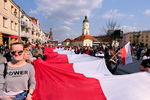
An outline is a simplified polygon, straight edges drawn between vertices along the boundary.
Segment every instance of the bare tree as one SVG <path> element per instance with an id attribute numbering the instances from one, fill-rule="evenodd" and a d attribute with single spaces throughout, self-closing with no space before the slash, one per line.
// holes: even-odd
<path id="1" fill-rule="evenodd" d="M 104 31 L 107 35 L 108 30 L 110 30 L 114 31 L 114 30 L 119 28 L 120 27 L 120 23 L 119 25 L 118 21 L 112 20 L 108 20 L 106 23 L 106 27 L 104 27 L 101 29 L 103 33 Z"/>

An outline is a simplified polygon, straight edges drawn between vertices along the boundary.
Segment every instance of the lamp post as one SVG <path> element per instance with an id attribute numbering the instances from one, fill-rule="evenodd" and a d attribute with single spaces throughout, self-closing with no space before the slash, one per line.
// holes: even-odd
<path id="1" fill-rule="evenodd" d="M 139 45 L 139 37 L 141 36 L 142 32 L 143 31 L 139 31 L 137 37 L 137 45 Z"/>
<path id="2" fill-rule="evenodd" d="M 17 13 L 15 9 L 14 14 L 18 19 L 18 31 L 19 43 L 20 41 L 20 19 L 24 17 L 24 16 L 23 12 L 20 18 L 20 7 L 19 9 L 19 17 L 17 17 Z"/>

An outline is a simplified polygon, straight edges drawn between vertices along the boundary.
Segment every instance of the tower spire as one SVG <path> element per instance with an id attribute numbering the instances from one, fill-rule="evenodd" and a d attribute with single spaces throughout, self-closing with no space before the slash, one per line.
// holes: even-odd
<path id="1" fill-rule="evenodd" d="M 50 28 L 50 40 L 53 40 L 53 35 L 52 28 Z"/>

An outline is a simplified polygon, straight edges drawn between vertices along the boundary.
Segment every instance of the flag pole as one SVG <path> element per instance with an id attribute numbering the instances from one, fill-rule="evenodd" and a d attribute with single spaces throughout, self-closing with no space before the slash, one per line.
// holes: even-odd
<path id="1" fill-rule="evenodd" d="M 120 51 L 120 50 L 112 57 L 110 58 L 113 59 Z"/>

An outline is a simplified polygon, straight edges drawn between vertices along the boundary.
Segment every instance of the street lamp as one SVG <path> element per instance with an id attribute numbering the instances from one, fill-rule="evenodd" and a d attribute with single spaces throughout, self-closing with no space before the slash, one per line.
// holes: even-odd
<path id="1" fill-rule="evenodd" d="M 137 45 L 139 45 L 139 37 L 141 36 L 142 32 L 143 31 L 139 31 L 137 37 Z"/>
<path id="2" fill-rule="evenodd" d="M 20 8 L 19 10 L 19 17 L 17 17 L 17 11 L 15 9 L 14 14 L 18 19 L 18 31 L 19 43 L 20 41 L 20 19 L 23 18 L 24 17 L 24 13 L 23 12 L 21 18 L 20 17 Z"/>

